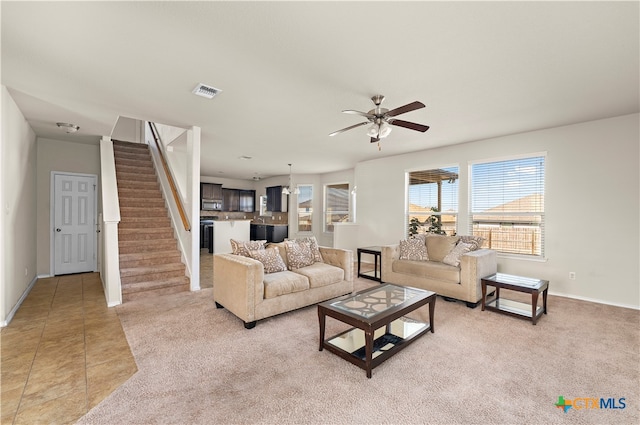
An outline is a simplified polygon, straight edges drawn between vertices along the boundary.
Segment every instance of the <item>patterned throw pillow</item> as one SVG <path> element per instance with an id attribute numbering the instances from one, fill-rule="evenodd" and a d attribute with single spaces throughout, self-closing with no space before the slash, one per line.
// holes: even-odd
<path id="1" fill-rule="evenodd" d="M 279 253 L 279 250 L 275 247 L 271 248 L 254 250 L 249 250 L 250 257 L 256 259 L 262 263 L 264 267 L 264 271 L 266 274 L 278 272 L 286 270 L 286 266 L 282 258 Z"/>
<path id="2" fill-rule="evenodd" d="M 460 257 L 464 254 L 474 250 L 474 244 L 467 243 L 459 241 L 453 249 L 446 255 L 442 261 L 443 263 L 457 267 L 460 265 Z"/>
<path id="3" fill-rule="evenodd" d="M 477 250 L 481 248 L 485 240 L 485 238 L 478 236 L 460 236 L 460 241 L 468 244 L 472 244 L 474 246 L 472 250 L 473 251 Z"/>
<path id="4" fill-rule="evenodd" d="M 244 241 L 239 241 L 232 239 L 230 239 L 232 250 L 232 254 L 240 255 L 248 257 L 251 257 L 250 252 L 252 250 L 264 250 L 265 248 L 266 240 Z"/>
<path id="5" fill-rule="evenodd" d="M 400 240 L 399 247 L 400 251 L 399 258 L 402 260 L 415 260 L 419 261 L 428 260 L 428 256 L 424 239 L 420 238 L 413 238 L 413 239 Z"/>
<path id="6" fill-rule="evenodd" d="M 313 252 L 315 262 L 324 262 L 324 261 L 320 252 L 318 244 L 316 239 L 314 235 L 309 237 L 305 237 L 299 238 L 296 240 L 304 242 L 309 242 L 311 246 L 312 254 Z"/>
<path id="7" fill-rule="evenodd" d="M 295 240 L 290 241 L 285 241 L 285 245 L 288 265 L 290 270 L 297 269 L 311 265 L 315 263 L 315 258 L 311 247 L 311 243 L 307 241 Z"/>

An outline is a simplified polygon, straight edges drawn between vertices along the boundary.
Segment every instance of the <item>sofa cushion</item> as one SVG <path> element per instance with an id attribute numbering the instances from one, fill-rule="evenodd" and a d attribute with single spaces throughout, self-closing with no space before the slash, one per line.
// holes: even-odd
<path id="1" fill-rule="evenodd" d="M 474 250 L 477 245 L 463 242 L 460 240 L 450 253 L 446 255 L 442 262 L 452 266 L 459 267 L 460 263 L 460 257 L 464 254 Z"/>
<path id="2" fill-rule="evenodd" d="M 428 260 L 426 247 L 424 239 L 420 238 L 414 238 L 412 239 L 401 240 L 399 243 L 399 258 L 405 260 Z"/>
<path id="3" fill-rule="evenodd" d="M 264 299 L 274 298 L 279 296 L 297 292 L 304 291 L 309 289 L 309 280 L 304 276 L 287 270 L 283 271 L 264 275 L 263 283 L 264 283 Z"/>
<path id="4" fill-rule="evenodd" d="M 309 266 L 295 270 L 295 273 L 297 273 L 307 277 L 309 281 L 309 286 L 313 288 L 325 286 L 341 282 L 344 278 L 344 269 L 324 263 L 317 262 Z"/>
<path id="5" fill-rule="evenodd" d="M 259 261 L 264 265 L 264 274 L 274 273 L 286 270 L 286 266 L 277 248 L 270 248 L 266 249 L 258 250 L 253 250 L 249 251 L 251 257 Z"/>
<path id="6" fill-rule="evenodd" d="M 417 277 L 434 279 L 454 283 L 460 283 L 460 269 L 456 267 L 439 262 L 429 261 L 395 260 L 392 264 L 392 271 L 394 272 L 412 275 Z"/>
<path id="7" fill-rule="evenodd" d="M 311 265 L 315 262 L 314 255 L 311 248 L 310 242 L 295 240 L 285 242 L 286 253 L 287 257 L 287 262 L 289 270 L 294 270 Z"/>
<path id="8" fill-rule="evenodd" d="M 262 250 L 265 248 L 266 240 L 245 241 L 241 241 L 230 239 L 232 250 L 232 254 L 240 255 L 248 257 L 251 257 L 250 252 L 252 250 Z"/>
<path id="9" fill-rule="evenodd" d="M 445 257 L 455 246 L 459 239 L 459 237 L 455 236 L 445 236 L 441 235 L 429 234 L 426 238 L 426 244 L 428 256 L 429 260 L 438 262 L 442 262 Z"/>

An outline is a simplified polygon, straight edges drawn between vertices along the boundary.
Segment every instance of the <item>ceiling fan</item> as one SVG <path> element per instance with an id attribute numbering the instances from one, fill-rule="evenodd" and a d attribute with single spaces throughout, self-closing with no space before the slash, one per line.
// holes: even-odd
<path id="1" fill-rule="evenodd" d="M 401 120 L 394 118 L 395 116 L 426 107 L 423 103 L 416 101 L 400 107 L 390 110 L 379 107 L 384 99 L 384 95 L 376 95 L 371 98 L 376 107 L 368 112 L 363 112 L 352 110 L 343 110 L 342 113 L 354 114 L 362 116 L 368 119 L 368 121 L 362 122 L 331 133 L 329 136 L 333 136 L 354 128 L 372 123 L 366 134 L 371 137 L 370 143 L 378 142 L 383 138 L 387 137 L 391 131 L 390 125 L 398 126 L 422 132 L 428 130 L 429 126 Z"/>

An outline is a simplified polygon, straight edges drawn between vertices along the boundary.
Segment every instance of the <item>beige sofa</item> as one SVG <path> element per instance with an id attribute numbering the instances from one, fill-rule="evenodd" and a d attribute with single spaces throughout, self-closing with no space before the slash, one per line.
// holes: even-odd
<path id="1" fill-rule="evenodd" d="M 214 254 L 213 259 L 213 297 L 218 308 L 225 308 L 245 322 L 245 329 L 253 328 L 258 320 L 310 305 L 353 292 L 353 252 L 348 250 L 319 247 L 323 262 L 317 261 L 310 265 L 296 269 L 267 273 L 262 262 L 246 256 L 231 254 Z M 269 247 L 276 246 L 288 269 L 287 256 L 285 242 L 267 245 Z"/>
<path id="2" fill-rule="evenodd" d="M 476 307 L 482 296 L 480 279 L 497 271 L 496 251 L 478 248 L 482 244 L 470 237 L 430 235 L 425 235 L 420 239 L 423 243 L 429 260 L 419 259 L 401 259 L 400 244 L 382 246 L 381 259 L 381 277 L 384 282 L 430 290 L 445 298 L 465 301 L 468 307 Z M 468 252 L 462 248 L 462 244 L 456 248 L 459 242 L 465 242 L 464 245 L 474 245 L 475 250 Z M 456 266 L 456 259 L 460 262 Z M 455 247 L 457 252 L 452 252 Z M 449 264 L 442 262 L 446 260 Z"/>

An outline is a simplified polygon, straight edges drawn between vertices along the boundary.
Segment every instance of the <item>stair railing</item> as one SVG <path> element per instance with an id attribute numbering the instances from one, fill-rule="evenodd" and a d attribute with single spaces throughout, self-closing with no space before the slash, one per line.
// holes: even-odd
<path id="1" fill-rule="evenodd" d="M 178 193 L 176 185 L 163 152 L 163 148 L 161 145 L 157 131 L 153 122 L 148 122 L 152 135 L 159 153 L 163 168 L 171 189 L 171 191 L 184 227 L 186 231 L 191 231 L 191 227 L 187 217 L 183 203 Z"/>

